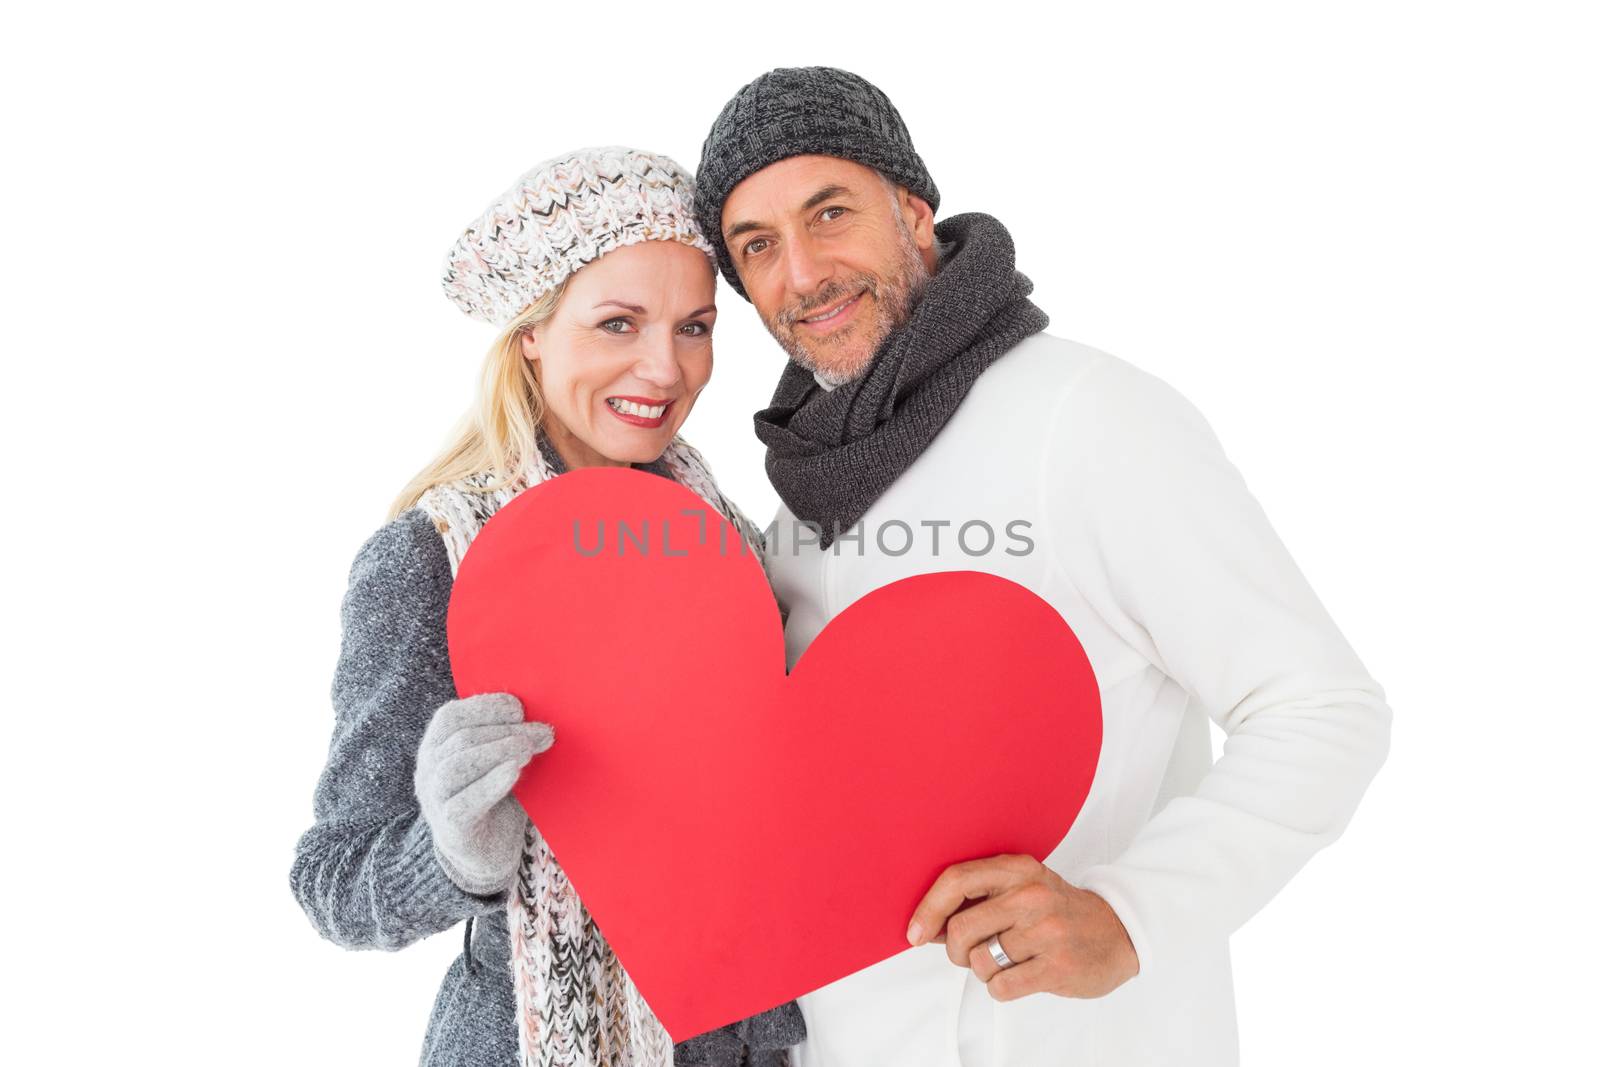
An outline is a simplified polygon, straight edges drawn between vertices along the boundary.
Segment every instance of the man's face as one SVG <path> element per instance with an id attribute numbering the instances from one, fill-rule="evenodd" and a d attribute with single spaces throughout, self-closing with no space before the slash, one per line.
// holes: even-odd
<path id="1" fill-rule="evenodd" d="M 851 381 L 865 372 L 883 339 L 907 319 L 929 278 L 933 231 L 932 212 L 922 200 L 889 183 L 874 170 L 852 161 L 821 155 L 803 155 L 773 163 L 738 183 L 725 201 L 722 214 L 723 236 L 743 285 L 768 330 L 795 362 L 836 382 Z"/>

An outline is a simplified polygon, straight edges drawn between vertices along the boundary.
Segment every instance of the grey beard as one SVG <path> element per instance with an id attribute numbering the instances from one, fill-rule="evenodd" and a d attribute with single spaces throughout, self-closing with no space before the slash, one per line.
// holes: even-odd
<path id="1" fill-rule="evenodd" d="M 846 377 L 836 377 L 822 370 L 814 368 L 810 368 L 813 375 L 824 388 L 830 389 L 838 387 L 853 379 Z"/>

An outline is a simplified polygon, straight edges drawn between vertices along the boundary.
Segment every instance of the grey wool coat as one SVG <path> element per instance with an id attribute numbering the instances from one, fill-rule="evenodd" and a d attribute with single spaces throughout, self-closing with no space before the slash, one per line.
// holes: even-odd
<path id="1" fill-rule="evenodd" d="M 516 1067 L 518 1057 L 505 895 L 477 896 L 457 888 L 434 857 L 431 836 L 414 794 L 413 775 L 420 739 L 435 709 L 457 696 L 448 659 L 445 624 L 452 577 L 446 546 L 425 512 L 414 507 L 378 530 L 357 554 L 341 609 L 342 643 L 332 687 L 335 722 L 326 765 L 314 790 L 314 823 L 297 841 L 289 879 L 292 892 L 317 931 L 330 941 L 350 949 L 396 950 L 465 922 L 463 949 L 445 974 L 428 1023 L 420 1060 L 423 1067 Z M 676 1045 L 674 1062 L 687 1065 L 781 1067 L 788 1062 L 787 1048 L 805 1035 L 798 1007 L 791 1003 Z"/>

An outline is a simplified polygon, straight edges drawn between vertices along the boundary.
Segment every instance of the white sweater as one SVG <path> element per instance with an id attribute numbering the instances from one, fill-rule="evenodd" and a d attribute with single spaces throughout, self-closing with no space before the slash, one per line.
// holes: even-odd
<path id="1" fill-rule="evenodd" d="M 983 374 L 932 444 L 863 517 L 855 534 L 822 551 L 781 507 L 770 551 L 774 587 L 788 610 L 786 641 L 790 668 L 831 618 L 873 589 L 914 573 L 979 569 L 1015 580 L 1052 603 L 1082 642 L 1099 681 L 1104 719 L 1103 755 L 1091 792 L 1070 834 L 1045 862 L 1065 879 L 1102 895 L 1124 923 L 1140 961 L 1140 974 L 1104 998 L 1072 999 L 1046 993 L 1000 1004 L 937 943 L 912 949 L 799 998 L 809 1037 L 795 1049 L 796 1067 L 1024 1067 L 1069 1065 L 1222 1067 L 1239 1059 L 1227 937 L 1274 895 L 1310 856 L 1339 835 L 1387 753 L 1391 714 L 1384 697 L 1311 589 L 1198 410 L 1170 386 L 1119 358 L 1042 333 L 1016 346 Z M 1228 734 L 1221 759 L 1212 761 L 1207 715 Z M 982 526 L 970 526 L 963 551 L 957 531 L 973 519 L 986 521 L 996 537 L 988 552 Z M 974 770 L 1002 776 L 1004 766 Z"/>

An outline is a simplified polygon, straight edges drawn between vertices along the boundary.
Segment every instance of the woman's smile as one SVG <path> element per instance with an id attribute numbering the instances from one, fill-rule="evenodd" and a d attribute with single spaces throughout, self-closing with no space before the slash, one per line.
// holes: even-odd
<path id="1" fill-rule="evenodd" d="M 665 424 L 669 412 L 674 402 L 670 400 L 653 400 L 649 398 L 628 396 L 613 396 L 606 398 L 606 405 L 609 411 L 623 422 L 645 428 L 658 428 Z"/>

